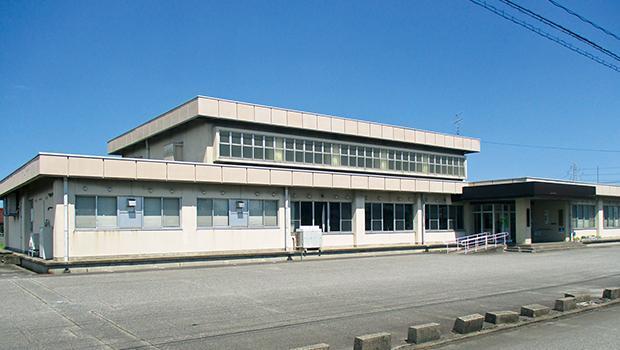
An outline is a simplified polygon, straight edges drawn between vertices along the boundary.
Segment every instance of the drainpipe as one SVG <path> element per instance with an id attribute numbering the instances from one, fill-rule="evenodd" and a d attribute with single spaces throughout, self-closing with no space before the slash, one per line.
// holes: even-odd
<path id="1" fill-rule="evenodd" d="M 64 176 L 63 181 L 63 206 L 64 214 L 63 212 L 64 220 L 64 261 L 68 263 L 69 257 L 69 224 L 68 201 L 68 178 Z"/>
<path id="2" fill-rule="evenodd" d="M 289 191 L 288 187 L 284 187 L 284 198 L 285 196 L 284 207 L 285 210 L 284 215 L 284 251 L 288 251 L 288 241 L 289 233 L 288 226 L 290 214 L 289 192 Z"/>

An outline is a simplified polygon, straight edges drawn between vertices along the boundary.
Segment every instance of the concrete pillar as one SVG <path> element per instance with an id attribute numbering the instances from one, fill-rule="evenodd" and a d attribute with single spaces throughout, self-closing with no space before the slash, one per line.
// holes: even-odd
<path id="1" fill-rule="evenodd" d="M 354 246 L 358 246 L 363 240 L 363 235 L 365 235 L 365 195 L 360 192 L 354 192 L 353 209 L 353 240 Z"/>
<path id="2" fill-rule="evenodd" d="M 520 198 L 515 200 L 516 229 L 516 244 L 531 244 L 531 200 L 528 198 Z M 528 215 L 530 216 L 528 219 Z"/>
<path id="3" fill-rule="evenodd" d="M 63 189 L 63 179 L 55 179 L 53 183 L 53 197 L 54 217 L 52 226 L 53 230 L 53 254 L 54 258 L 62 258 L 64 255 L 65 246 L 64 237 L 64 222 Z"/>
<path id="4" fill-rule="evenodd" d="M 604 224 L 604 206 L 602 198 L 597 200 L 596 211 L 596 218 L 595 216 L 596 227 L 597 237 L 601 237 L 603 236 Z"/>
<path id="5" fill-rule="evenodd" d="M 288 187 L 284 187 L 283 191 L 284 193 L 284 223 L 283 228 L 284 226 L 284 251 L 294 251 L 292 236 L 293 238 L 293 231 L 292 233 L 293 228 L 291 224 L 291 215 L 292 215 L 290 203 L 290 192 Z"/>
<path id="6" fill-rule="evenodd" d="M 466 235 L 470 234 L 474 234 L 473 214 L 472 205 L 468 202 L 467 202 L 463 204 L 463 226 Z"/>
<path id="7" fill-rule="evenodd" d="M 563 206 L 564 210 L 564 222 L 563 224 L 565 232 L 565 237 L 566 241 L 568 241 L 572 240 L 572 236 L 571 217 L 571 208 L 570 201 L 566 201 Z"/>
<path id="8" fill-rule="evenodd" d="M 423 195 L 419 192 L 416 196 L 416 204 L 415 209 L 416 207 L 415 220 L 415 244 L 424 244 L 424 211 L 422 197 Z"/>

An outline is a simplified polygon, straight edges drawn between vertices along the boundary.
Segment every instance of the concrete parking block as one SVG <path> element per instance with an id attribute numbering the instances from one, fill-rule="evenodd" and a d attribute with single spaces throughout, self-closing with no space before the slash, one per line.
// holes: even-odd
<path id="1" fill-rule="evenodd" d="M 464 334 L 479 331 L 482 329 L 484 321 L 484 316 L 477 314 L 470 314 L 472 315 L 463 316 L 456 319 L 454 324 L 453 331 L 458 332 L 456 333 Z"/>
<path id="2" fill-rule="evenodd" d="M 554 306 L 554 310 L 563 312 L 575 309 L 577 307 L 576 300 L 574 297 L 565 297 L 563 298 L 557 299 Z"/>
<path id="3" fill-rule="evenodd" d="M 436 323 L 429 323 L 425 324 L 419 325 L 409 327 L 408 334 L 407 342 L 419 344 L 440 339 L 441 335 L 440 324 Z"/>
<path id="4" fill-rule="evenodd" d="M 620 298 L 620 287 L 615 287 L 611 288 L 606 288 L 603 292 L 603 298 L 610 299 L 616 299 Z"/>
<path id="5" fill-rule="evenodd" d="M 354 344 L 354 350 L 391 350 L 391 333 L 382 332 L 380 333 L 371 334 L 355 337 Z"/>
<path id="6" fill-rule="evenodd" d="M 496 324 L 515 323 L 519 321 L 519 313 L 512 311 L 494 311 L 492 312 L 487 312 L 485 315 L 485 322 Z"/>
<path id="7" fill-rule="evenodd" d="M 521 315 L 524 316 L 533 318 L 542 316 L 547 314 L 551 311 L 549 307 L 538 304 L 529 304 L 531 305 L 526 305 L 521 307 Z"/>
<path id="8" fill-rule="evenodd" d="M 329 345 L 324 343 L 320 343 L 318 344 L 310 345 L 302 347 L 291 349 L 292 350 L 329 350 Z"/>
<path id="9" fill-rule="evenodd" d="M 586 292 L 576 291 L 574 292 L 566 292 L 564 296 L 565 297 L 571 297 L 575 298 L 576 303 L 586 302 L 591 301 L 592 297 L 593 296 Z"/>

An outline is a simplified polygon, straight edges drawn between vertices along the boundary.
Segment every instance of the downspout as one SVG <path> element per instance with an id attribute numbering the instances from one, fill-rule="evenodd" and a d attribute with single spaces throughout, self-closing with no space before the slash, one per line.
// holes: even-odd
<path id="1" fill-rule="evenodd" d="M 416 225 L 417 225 L 416 229 L 420 230 L 419 239 L 418 245 L 419 244 L 425 244 L 425 208 L 424 204 L 423 195 L 422 193 L 419 193 L 417 197 L 416 204 L 419 209 L 417 211 L 418 217 L 416 221 Z"/>
<path id="2" fill-rule="evenodd" d="M 64 176 L 63 181 L 63 211 L 64 227 L 63 225 L 64 233 L 64 261 L 68 263 L 69 257 L 69 224 L 68 201 L 68 178 Z"/>
<path id="3" fill-rule="evenodd" d="M 289 232 L 288 228 L 290 213 L 289 192 L 289 191 L 288 187 L 284 187 L 284 198 L 285 196 L 284 207 L 285 210 L 284 215 L 284 252 L 288 251 L 288 242 Z"/>

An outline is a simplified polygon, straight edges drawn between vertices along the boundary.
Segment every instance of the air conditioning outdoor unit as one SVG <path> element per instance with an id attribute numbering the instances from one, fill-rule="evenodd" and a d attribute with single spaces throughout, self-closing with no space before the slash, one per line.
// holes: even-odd
<path id="1" fill-rule="evenodd" d="M 302 226 L 296 231 L 297 241 L 297 248 L 305 250 L 310 249 L 320 249 L 322 244 L 322 238 L 323 232 L 319 226 Z"/>

